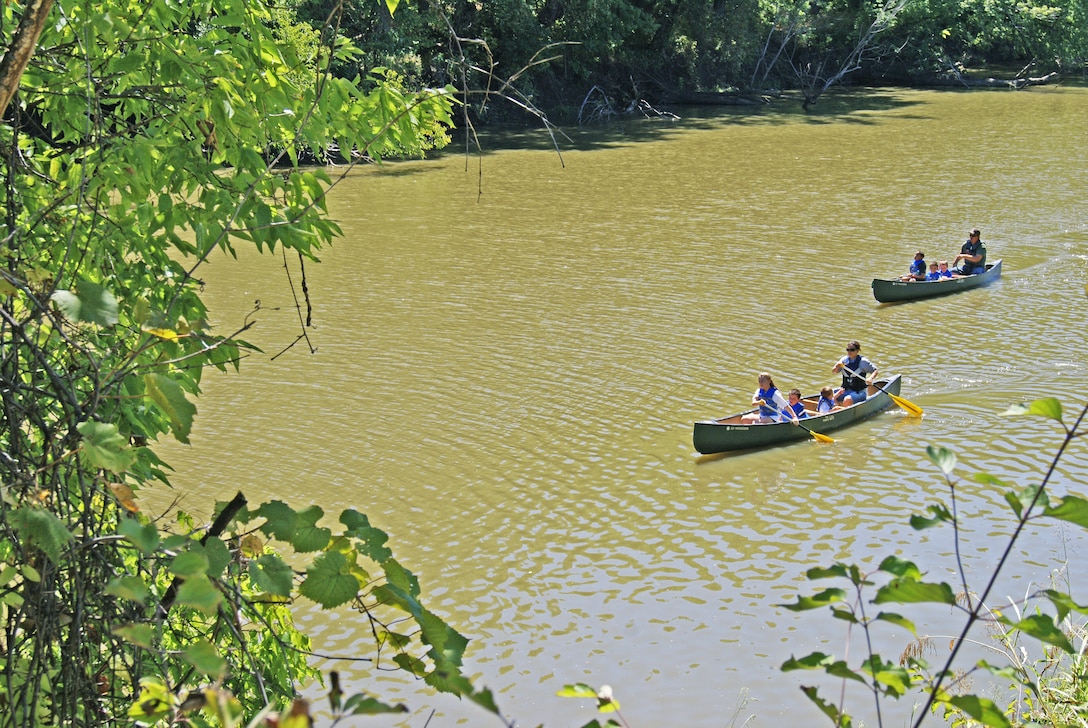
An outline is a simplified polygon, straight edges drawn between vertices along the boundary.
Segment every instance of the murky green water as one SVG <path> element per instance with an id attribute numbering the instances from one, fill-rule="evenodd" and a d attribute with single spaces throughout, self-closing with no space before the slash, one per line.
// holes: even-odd
<path id="1" fill-rule="evenodd" d="M 314 309 L 313 356 L 302 343 L 271 360 L 299 331 L 286 271 L 299 288 L 297 261 L 274 257 L 215 262 L 205 273 L 216 325 L 232 331 L 260 298 L 259 324 L 248 337 L 268 353 L 245 363 L 242 376 L 208 376 L 192 447 L 164 446 L 184 508 L 201 514 L 240 487 L 255 502 L 270 498 L 361 510 L 392 536 L 395 553 L 422 581 L 429 604 L 473 640 L 466 663 L 519 725 L 579 726 L 594 716 L 587 702 L 554 697 L 565 682 L 611 683 L 632 725 L 724 725 L 745 688 L 758 726 L 817 724 L 824 720 L 798 691 L 816 677 L 777 671 L 783 659 L 818 648 L 842 654 L 844 624 L 775 608 L 804 589 L 803 570 L 840 559 L 873 561 L 890 552 L 919 560 L 936 578 L 954 578 L 948 531 L 913 532 L 906 519 L 947 492 L 923 452 L 932 443 L 959 450 L 965 475 L 981 468 L 1019 486 L 1036 481 L 1057 445 L 1057 430 L 1040 422 L 994 417 L 1013 403 L 1056 394 L 1072 408 L 1084 404 L 1086 276 L 1088 272 L 1088 89 L 1042 88 L 1018 92 L 880 92 L 830 99 L 818 116 L 782 106 L 752 114 L 693 112 L 679 122 L 631 121 L 601 133 L 572 130 L 559 159 L 541 131 L 513 150 L 494 139 L 482 159 L 457 156 L 364 170 L 339 185 L 330 200 L 346 236 L 305 271 Z M 854 337 L 883 372 L 904 374 L 903 396 L 927 410 L 920 422 L 896 410 L 837 434 L 834 446 L 809 442 L 695 465 L 691 443 L 692 421 L 745 409 L 761 369 L 809 394 L 832 380 L 830 366 Z M 899 307 L 875 304 L 869 280 L 905 272 L 915 249 L 951 259 L 971 226 L 981 227 L 992 258 L 1004 259 L 1005 279 L 988 289 Z M 414 707 L 403 725 L 453 725 L 495 725 L 479 710 L 340 663 L 355 686 Z M 970 482 L 959 495 L 969 519 L 965 560 L 974 580 L 985 577 L 1010 527 L 1001 493 Z M 999 593 L 1018 597 L 1084 537 L 1051 526 L 1025 537 Z M 301 613 L 328 653 L 354 654 L 357 635 L 346 622 Z M 1081 444 L 1063 462 L 1058 492 L 1083 487 L 1088 460 Z M 888 630 L 884 649 L 895 656 L 908 637 Z M 859 694 L 853 702 L 864 716 L 872 702 Z"/>

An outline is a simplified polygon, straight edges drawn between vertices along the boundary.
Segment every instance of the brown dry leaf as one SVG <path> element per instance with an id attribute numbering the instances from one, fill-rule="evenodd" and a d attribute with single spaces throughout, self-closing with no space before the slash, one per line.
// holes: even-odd
<path id="1" fill-rule="evenodd" d="M 134 513 L 139 512 L 139 507 L 136 503 L 134 493 L 132 489 L 122 483 L 110 483 L 108 486 L 111 492 L 121 505 L 130 512 Z"/>

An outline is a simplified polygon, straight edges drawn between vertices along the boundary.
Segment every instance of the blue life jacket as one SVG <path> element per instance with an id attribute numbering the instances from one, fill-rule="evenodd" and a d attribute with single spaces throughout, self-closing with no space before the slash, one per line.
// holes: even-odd
<path id="1" fill-rule="evenodd" d="M 768 391 L 761 388 L 758 391 L 759 398 L 771 404 L 760 405 L 760 416 L 773 417 L 779 413 L 778 409 L 773 403 L 774 396 L 777 391 L 776 387 L 771 387 Z"/>
<path id="2" fill-rule="evenodd" d="M 866 389 L 867 385 L 863 376 L 855 376 L 849 373 L 849 370 L 863 374 L 859 369 L 863 358 L 859 354 L 858 358 L 851 360 L 848 356 L 842 370 L 842 388 L 848 391 L 861 391 Z"/>
<path id="3" fill-rule="evenodd" d="M 826 398 L 821 396 L 821 397 L 817 405 L 817 412 L 819 413 L 830 412 L 836 406 L 832 398 Z"/>
<path id="4" fill-rule="evenodd" d="M 798 418 L 806 417 L 808 416 L 803 403 L 799 401 L 795 404 L 789 406 L 794 412 Z M 783 419 L 789 419 L 787 415 L 787 417 Z"/>
<path id="5" fill-rule="evenodd" d="M 922 260 L 916 260 L 911 263 L 910 270 L 911 274 L 918 277 L 924 277 L 926 274 L 926 270 L 927 266 L 923 258 Z"/>

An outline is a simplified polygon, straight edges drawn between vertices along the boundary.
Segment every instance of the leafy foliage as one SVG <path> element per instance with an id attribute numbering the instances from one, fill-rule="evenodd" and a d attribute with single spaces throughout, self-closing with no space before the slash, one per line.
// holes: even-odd
<path id="1" fill-rule="evenodd" d="M 304 268 L 340 230 L 326 214 L 325 195 L 334 181 L 324 169 L 303 165 L 332 158 L 352 164 L 393 155 L 416 155 L 447 143 L 454 101 L 451 88 L 410 92 L 396 74 L 336 77 L 332 65 L 351 66 L 361 51 L 329 27 L 314 28 L 261 1 L 57 0 L 49 16 L 32 16 L 27 4 L 5 3 L 0 28 L 6 48 L 33 48 L 5 70 L 0 85 L 17 91 L 0 127 L 3 210 L 0 227 L 0 611 L 4 637 L 0 646 L 0 726 L 95 726 L 132 721 L 227 726 L 261 724 L 278 712 L 280 726 L 305 723 L 310 710 L 296 693 L 319 676 L 307 636 L 296 628 L 291 608 L 301 600 L 355 614 L 376 638 L 371 660 L 421 676 L 432 688 L 464 696 L 497 714 L 490 692 L 476 688 L 460 671 L 466 640 L 423 604 L 417 579 L 393 558 L 386 536 L 357 511 L 344 512 L 334 528 L 321 510 L 271 502 L 250 510 L 242 494 L 218 506 L 213 524 L 199 524 L 183 512 L 171 519 L 143 512 L 140 490 L 169 483 L 167 467 L 152 450 L 159 438 L 190 439 L 204 368 L 227 370 L 257 350 L 241 338 L 252 318 L 223 335 L 210 327 L 198 273 L 205 260 L 245 245 L 276 253 Z M 332 675 L 331 703 L 338 717 L 404 710 L 361 693 L 345 697 Z"/>
<path id="2" fill-rule="evenodd" d="M 1055 588 L 1035 590 L 1005 611 L 992 609 L 987 602 L 997 578 L 1018 537 L 1032 521 L 1052 517 L 1088 529 L 1088 500 L 1072 494 L 1058 499 L 1047 494 L 1047 487 L 1065 450 L 1079 435 L 1088 407 L 1082 409 L 1072 427 L 1064 424 L 1062 407 L 1056 399 L 1046 398 L 1009 409 L 1005 414 L 1038 416 L 1061 425 L 1066 437 L 1040 484 L 1005 495 L 1017 525 L 987 584 L 976 593 L 968 583 L 962 564 L 957 563 L 961 584 L 958 592 L 945 582 L 928 582 L 917 564 L 894 556 L 886 557 L 876 569 L 867 572 L 860 564 L 839 564 L 807 571 L 809 581 L 832 578 L 845 581 L 848 588 L 828 587 L 783 606 L 796 612 L 828 608 L 834 618 L 848 622 L 848 635 L 859 629 L 864 639 L 865 655 L 857 666 L 820 652 L 792 658 L 782 665 L 782 671 L 813 670 L 865 688 L 875 700 L 878 724 L 882 724 L 881 701 L 924 691 L 925 705 L 913 723 L 918 726 L 935 710 L 958 725 L 969 724 L 1001 728 L 1042 723 L 1055 726 L 1082 725 L 1087 686 L 1084 680 L 1087 605 L 1078 604 L 1068 592 Z M 942 638 L 952 645 L 944 665 L 933 668 L 924 657 L 938 636 L 919 636 L 913 621 L 904 615 L 882 612 L 870 617 L 868 605 L 948 604 L 965 617 L 960 633 Z M 913 516 L 910 524 L 917 530 L 951 525 L 957 555 L 962 545 L 956 503 L 955 454 L 945 448 L 929 447 L 927 455 L 941 471 L 949 487 L 950 503 L 929 505 L 930 518 Z M 955 659 L 974 628 L 982 626 L 990 630 L 994 651 L 1006 661 L 1002 666 L 980 661 L 970 672 L 955 672 Z M 881 622 L 908 630 L 914 638 L 895 663 L 874 652 L 874 631 Z M 1007 683 L 1016 697 L 1003 708 L 991 698 L 970 692 L 970 673 L 982 671 Z M 853 725 L 843 691 L 837 704 L 822 697 L 817 687 L 807 686 L 802 690 L 836 726 Z M 975 480 L 994 486 L 1008 487 L 992 476 L 980 473 Z M 1024 642 L 1035 644 L 1033 660 Z"/>

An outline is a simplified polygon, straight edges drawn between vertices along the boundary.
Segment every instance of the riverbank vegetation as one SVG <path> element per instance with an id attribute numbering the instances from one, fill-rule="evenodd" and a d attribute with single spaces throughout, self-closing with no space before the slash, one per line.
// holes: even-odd
<path id="1" fill-rule="evenodd" d="M 417 86 L 461 84 L 465 69 L 518 77 L 518 90 L 557 119 L 603 117 L 639 109 L 639 104 L 754 103 L 787 91 L 797 92 L 808 108 L 832 85 L 847 83 L 971 86 L 995 81 L 968 69 L 999 65 L 1007 69 L 999 83 L 1020 85 L 1065 77 L 1083 78 L 1088 57 L 1088 1 L 1068 0 L 1055 5 L 1035 0 L 865 0 L 505 0 L 501 2 L 421 1 L 401 4 L 394 19 L 382 4 L 367 0 L 348 0 L 339 30 L 364 47 L 367 68 L 390 67 Z M 320 25 L 340 5 L 332 0 L 300 0 L 300 15 Z M 477 106 L 482 116 L 503 114 L 510 106 Z M 478 42 L 458 42 L 467 35 Z"/>
<path id="2" fill-rule="evenodd" d="M 885 700 L 905 698 L 918 701 L 911 725 L 918 727 L 936 713 L 954 725 L 1014 728 L 1037 725 L 1082 726 L 1088 718 L 1088 681 L 1085 674 L 1085 652 L 1088 647 L 1088 605 L 1078 601 L 1067 564 L 1056 565 L 1050 583 L 1033 585 L 1018 600 L 997 592 L 1003 569 L 1016 555 L 1018 545 L 1034 526 L 1056 521 L 1088 529 L 1088 501 L 1062 482 L 1059 464 L 1082 434 L 1088 407 L 1082 408 L 1071 425 L 1064 422 L 1060 401 L 1047 398 L 1010 409 L 1005 415 L 1031 415 L 1059 424 L 1065 435 L 1040 482 L 1019 490 L 985 473 L 976 473 L 970 481 L 1001 493 L 1012 514 L 1009 537 L 985 583 L 973 584 L 961 556 L 972 548 L 963 533 L 970 517 L 957 508 L 957 490 L 967 485 L 956 474 L 957 458 L 951 450 L 930 446 L 928 458 L 941 471 L 948 489 L 948 500 L 928 505 L 925 515 L 915 513 L 909 521 L 915 530 L 946 528 L 956 562 L 929 570 L 897 555 L 889 555 L 876 566 L 841 562 L 808 570 L 807 579 L 822 584 L 838 582 L 784 606 L 795 611 L 823 609 L 848 626 L 843 651 L 862 654 L 856 663 L 820 651 L 789 659 L 781 669 L 820 671 L 842 683 L 830 700 L 814 684 L 802 690 L 836 726 L 854 726 L 851 685 L 859 688 L 872 702 L 877 725 L 885 725 L 881 710 Z M 958 633 L 919 634 L 919 621 L 932 616 L 929 605 L 940 605 L 963 617 Z M 882 656 L 877 644 L 887 644 L 887 630 L 909 635 L 897 656 Z M 926 578 L 927 572 L 953 572 L 958 581 L 952 584 Z M 982 656 L 968 665 L 961 655 L 973 649 Z"/>
<path id="3" fill-rule="evenodd" d="M 424 605 L 416 577 L 393 557 L 385 535 L 354 509 L 328 518 L 319 507 L 249 502 L 238 490 L 233 470 L 244 465 L 245 452 L 226 461 L 213 523 L 199 523 L 183 512 L 150 513 L 140 503 L 145 488 L 169 485 L 169 468 L 153 447 L 164 436 L 188 443 L 204 369 L 232 370 L 256 350 L 242 337 L 261 317 L 259 302 L 250 316 L 213 330 L 202 296 L 201 270 L 208 259 L 249 245 L 281 256 L 298 306 L 300 350 L 311 325 L 305 269 L 340 231 L 327 215 L 325 195 L 335 180 L 319 168 L 300 168 L 301 160 L 335 158 L 344 173 L 359 160 L 420 153 L 446 144 L 456 102 L 450 88 L 409 92 L 393 73 L 346 79 L 329 73 L 331 63 L 355 64 L 360 49 L 332 33 L 321 33 L 270 5 L 243 0 L 58 2 L 3 5 L 5 54 L 0 70 L 0 136 L 3 213 L 0 229 L 0 727 L 171 724 L 234 726 L 308 724 L 311 707 L 298 696 L 326 673 L 291 610 L 301 600 L 350 620 L 365 643 L 344 659 L 409 673 L 429 685 L 497 711 L 488 692 L 472 685 L 459 667 L 467 640 Z M 329 709 L 335 717 L 404 710 L 328 675 Z"/>

